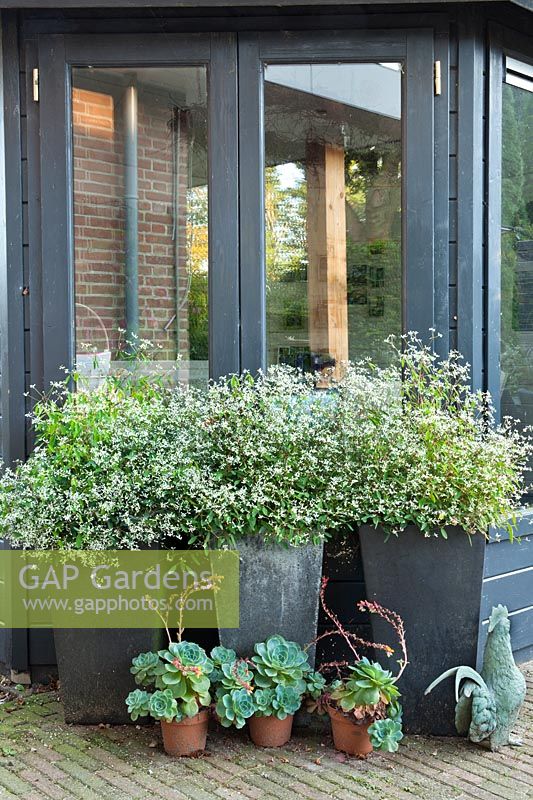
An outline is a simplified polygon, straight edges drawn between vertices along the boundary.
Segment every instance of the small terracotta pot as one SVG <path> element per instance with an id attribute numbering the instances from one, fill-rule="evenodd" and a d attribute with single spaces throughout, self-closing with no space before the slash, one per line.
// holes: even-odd
<path id="1" fill-rule="evenodd" d="M 254 715 L 248 719 L 248 724 L 250 737 L 255 745 L 261 747 L 281 747 L 289 741 L 291 736 L 293 721 L 293 715 L 289 715 L 283 721 L 274 716 L 267 716 L 263 717 Z"/>
<path id="2" fill-rule="evenodd" d="M 169 723 L 162 720 L 161 727 L 165 752 L 172 756 L 180 756 L 189 755 L 195 752 L 205 750 L 208 726 L 208 709 L 200 711 L 196 716 L 190 718 L 186 718 L 179 722 L 174 721 Z"/>
<path id="3" fill-rule="evenodd" d="M 371 722 L 364 722 L 359 724 L 345 715 L 340 711 L 330 706 L 327 709 L 331 720 L 334 745 L 337 750 L 353 755 L 360 756 L 365 756 L 372 752 L 373 749 L 368 732 Z"/>

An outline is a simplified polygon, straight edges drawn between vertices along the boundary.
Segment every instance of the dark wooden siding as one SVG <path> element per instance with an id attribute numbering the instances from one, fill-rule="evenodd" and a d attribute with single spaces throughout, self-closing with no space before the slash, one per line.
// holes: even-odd
<path id="1" fill-rule="evenodd" d="M 506 605 L 510 613 L 512 645 L 517 661 L 525 661 L 533 657 L 533 512 L 524 515 L 520 521 L 517 532 L 517 540 L 510 542 L 508 532 L 504 530 L 495 530 L 491 532 L 491 538 L 486 550 L 481 615 L 482 619 L 479 651 L 480 657 L 487 636 L 488 620 L 492 607 L 499 604 Z"/>
<path id="2" fill-rule="evenodd" d="M 364 15 L 346 7 L 338 18 L 333 8 L 306 15 L 304 10 L 261 10 L 261 17 L 245 9 L 217 13 L 194 20 L 192 10 L 170 9 L 166 20 L 163 11 L 137 10 L 126 15 L 86 9 L 68 12 L 37 9 L 20 15 L 20 29 L 15 14 L 6 15 L 8 56 L 4 53 L 5 75 L 8 96 L 6 108 L 11 115 L 7 140 L 10 195 L 8 213 L 10 282 L 6 286 L 15 305 L 4 313 L 4 325 L 9 319 L 10 359 L 6 360 L 7 339 L 2 340 L 1 380 L 10 381 L 11 401 L 2 403 L 2 415 L 8 408 L 10 417 L 1 419 L 8 459 L 21 457 L 32 448 L 29 433 L 24 443 L 24 414 L 23 389 L 31 384 L 43 385 L 40 235 L 39 134 L 35 119 L 39 109 L 31 100 L 31 66 L 36 65 L 35 36 L 41 32 L 86 32 L 186 30 L 261 30 L 392 26 L 435 27 L 435 55 L 443 64 L 443 94 L 435 105 L 435 280 L 434 315 L 438 331 L 443 334 L 442 349 L 459 346 L 475 364 L 475 385 L 484 384 L 482 344 L 483 283 L 484 157 L 483 127 L 479 112 L 483 115 L 485 30 L 489 20 L 495 18 L 524 31 L 527 13 L 494 4 L 494 11 L 480 3 L 477 9 L 455 7 L 445 14 L 413 13 L 413 6 L 365 8 Z M 327 600 L 345 624 L 365 637 L 369 630 L 367 618 L 356 610 L 357 600 L 364 598 L 364 580 L 356 536 L 352 536 L 350 549 L 334 543 L 326 547 L 325 572 L 331 579 Z M 528 589 L 523 566 L 508 568 L 509 558 L 531 567 L 531 547 L 504 542 L 487 547 L 487 569 L 501 570 L 486 576 L 484 601 L 487 614 L 493 601 L 504 602 Z M 50 664 L 53 658 L 52 639 L 47 632 L 16 633 L 15 666 Z M 518 654 L 524 657 L 533 641 L 533 611 L 524 604 L 512 611 L 513 635 Z M 8 639 L 0 632 L 0 662 L 9 654 Z M 15 286 L 31 285 L 30 296 L 23 302 Z M 320 631 L 330 626 L 321 615 Z M 20 67 L 17 46 L 20 32 Z"/>

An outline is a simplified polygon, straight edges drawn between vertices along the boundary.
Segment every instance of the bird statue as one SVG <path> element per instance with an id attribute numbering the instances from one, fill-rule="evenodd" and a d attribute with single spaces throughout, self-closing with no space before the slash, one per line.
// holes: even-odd
<path id="1" fill-rule="evenodd" d="M 488 630 L 481 673 L 467 666 L 460 666 L 447 670 L 432 682 L 425 691 L 425 695 L 430 693 L 436 685 L 451 675 L 455 675 L 455 692 L 456 696 L 455 725 L 459 734 L 466 736 L 474 743 L 481 743 L 493 751 L 507 745 L 520 746 L 523 741 L 510 735 L 526 695 L 526 687 L 525 678 L 515 664 L 510 641 L 510 623 L 508 609 L 501 604 L 493 608 L 489 619 Z"/>

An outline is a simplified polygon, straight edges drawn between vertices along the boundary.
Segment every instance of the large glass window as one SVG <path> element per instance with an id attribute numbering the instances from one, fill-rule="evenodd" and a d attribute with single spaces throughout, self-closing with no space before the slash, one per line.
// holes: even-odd
<path id="1" fill-rule="evenodd" d="M 533 68 L 508 58 L 505 82 L 503 86 L 502 131 L 502 226 L 501 249 L 501 414 L 518 418 L 523 425 L 533 425 Z M 533 478 L 533 471 L 528 478 L 529 483 Z"/>
<path id="2" fill-rule="evenodd" d="M 117 69 L 74 68 L 73 72 L 72 107 L 73 145 L 76 360 L 80 371 L 96 383 L 100 375 L 119 368 L 140 349 L 179 380 L 206 382 L 208 375 L 208 226 L 207 95 L 205 66 L 167 68 Z"/>
<path id="3" fill-rule="evenodd" d="M 314 371 L 366 356 L 383 361 L 385 336 L 402 331 L 401 182 L 402 152 L 401 64 L 395 63 L 267 65 L 265 69 L 265 184 L 267 303 L 267 342 L 268 364 L 288 363 Z"/>

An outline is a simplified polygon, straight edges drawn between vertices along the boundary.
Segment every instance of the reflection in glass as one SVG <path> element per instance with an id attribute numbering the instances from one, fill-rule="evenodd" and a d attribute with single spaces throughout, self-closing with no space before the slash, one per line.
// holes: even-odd
<path id="1" fill-rule="evenodd" d="M 176 379 L 204 382 L 208 379 L 208 335 L 207 277 L 208 273 L 207 110 L 206 71 L 204 67 L 117 69 L 74 68 L 72 93 L 76 352 L 78 368 L 96 383 L 100 374 L 119 367 L 141 349 L 149 360 L 167 368 Z"/>
<path id="2" fill-rule="evenodd" d="M 401 249 L 401 69 L 399 64 L 303 64 L 265 66 L 265 179 L 268 363 L 289 363 L 307 369 L 315 370 L 368 356 L 384 362 L 384 337 L 401 332 L 401 294 L 402 274 Z"/>
<path id="3" fill-rule="evenodd" d="M 525 425 L 533 425 L 533 93 L 509 84 L 503 84 L 502 153 L 502 210 L 501 263 L 501 414 L 518 418 Z M 526 479 L 529 484 L 533 479 L 533 471 Z"/>

